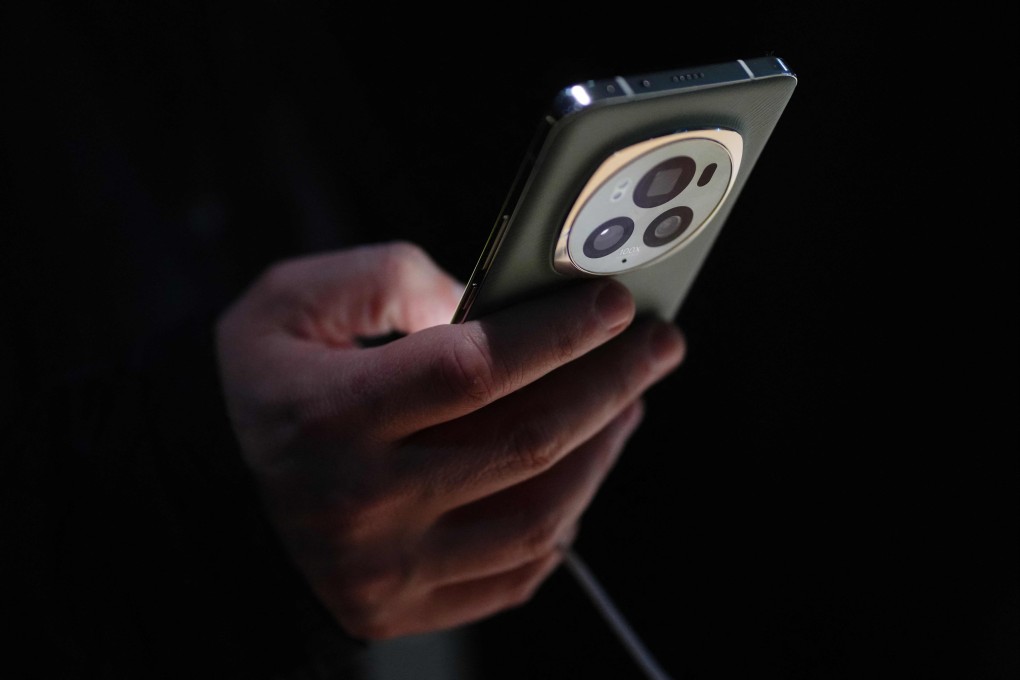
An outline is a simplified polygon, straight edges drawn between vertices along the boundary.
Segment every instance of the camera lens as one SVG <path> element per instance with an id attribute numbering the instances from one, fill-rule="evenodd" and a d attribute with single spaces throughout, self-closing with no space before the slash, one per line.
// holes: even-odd
<path id="1" fill-rule="evenodd" d="M 651 247 L 664 245 L 674 240 L 689 228 L 693 220 L 693 212 L 690 207 L 680 206 L 669 210 L 656 217 L 644 231 L 643 238 L 645 245 Z"/>
<path id="2" fill-rule="evenodd" d="M 696 172 L 696 162 L 688 156 L 676 156 L 658 164 L 645 174 L 634 189 L 634 203 L 640 208 L 653 208 L 664 204 L 676 197 L 690 184 Z"/>
<path id="3" fill-rule="evenodd" d="M 634 228 L 633 220 L 621 216 L 609 220 L 593 230 L 586 239 L 583 245 L 583 253 L 590 258 L 598 258 L 606 256 L 620 247 L 632 235 Z"/>

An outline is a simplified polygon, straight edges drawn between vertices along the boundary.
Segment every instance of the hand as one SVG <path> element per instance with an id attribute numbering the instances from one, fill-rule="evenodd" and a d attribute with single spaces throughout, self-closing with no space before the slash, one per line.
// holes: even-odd
<path id="1" fill-rule="evenodd" d="M 414 245 L 394 242 L 283 262 L 269 269 L 219 321 L 217 341 L 226 401 L 245 459 L 255 474 L 267 512 L 297 567 L 343 627 L 355 637 L 378 639 L 437 630 L 470 622 L 527 601 L 560 561 L 560 546 L 571 541 L 579 519 L 641 418 L 641 393 L 677 366 L 684 352 L 681 335 L 670 323 L 633 323 L 634 305 L 624 286 L 608 280 L 587 282 L 475 322 L 449 324 L 462 288 Z M 407 334 L 382 346 L 361 347 L 359 337 Z"/>

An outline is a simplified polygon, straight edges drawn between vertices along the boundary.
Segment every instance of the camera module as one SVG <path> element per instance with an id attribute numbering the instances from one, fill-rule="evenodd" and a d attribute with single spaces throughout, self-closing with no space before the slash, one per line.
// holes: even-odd
<path id="1" fill-rule="evenodd" d="M 692 130 L 670 134 L 623 147 L 603 160 L 591 176 L 572 206 L 560 231 L 553 255 L 553 268 L 565 275 L 613 275 L 648 266 L 679 251 L 698 236 L 715 215 L 734 185 L 743 151 L 743 140 L 738 132 L 716 128 L 707 130 Z"/>

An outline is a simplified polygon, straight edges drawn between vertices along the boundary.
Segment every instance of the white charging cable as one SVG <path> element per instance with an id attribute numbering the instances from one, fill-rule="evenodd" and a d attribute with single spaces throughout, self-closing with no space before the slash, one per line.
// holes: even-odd
<path id="1" fill-rule="evenodd" d="M 565 565 L 588 596 L 632 656 L 650 680 L 671 680 L 670 676 L 664 672 L 622 615 L 589 569 L 576 552 L 568 547 L 560 547 L 565 557 Z"/>

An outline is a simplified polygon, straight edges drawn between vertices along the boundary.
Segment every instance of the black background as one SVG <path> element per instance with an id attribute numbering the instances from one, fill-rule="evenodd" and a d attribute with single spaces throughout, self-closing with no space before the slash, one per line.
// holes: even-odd
<path id="1" fill-rule="evenodd" d="M 351 9 L 334 3 L 172 4 L 88 3 L 88 9 L 38 5 L 7 11 L 4 68 L 13 120 L 4 132 L 5 192 L 13 200 L 2 228 L 6 304 L 4 381 L 29 390 L 38 371 L 57 371 L 128 348 L 141 334 L 173 326 L 196 308 L 225 305 L 268 263 L 287 256 L 397 237 L 423 244 L 446 269 L 466 279 L 546 101 L 558 87 L 589 78 L 777 53 L 799 76 L 799 85 L 679 318 L 690 347 L 684 366 L 649 394 L 647 418 L 585 517 L 577 547 L 662 663 L 677 678 L 1007 677 L 1016 672 L 1018 654 L 1016 269 L 1016 58 L 1004 20 L 969 11 L 953 17 L 913 13 L 894 19 L 879 7 L 703 7 L 562 5 L 563 19 L 511 6 L 424 9 L 412 18 L 393 8 Z M 471 627 L 480 678 L 641 677 L 635 666 L 565 573 L 556 573 L 528 605 Z"/>

